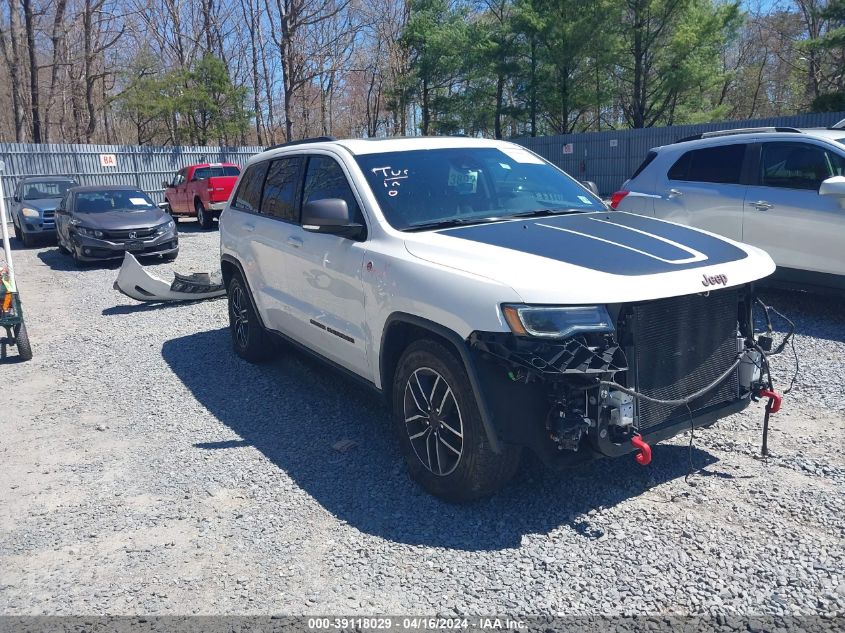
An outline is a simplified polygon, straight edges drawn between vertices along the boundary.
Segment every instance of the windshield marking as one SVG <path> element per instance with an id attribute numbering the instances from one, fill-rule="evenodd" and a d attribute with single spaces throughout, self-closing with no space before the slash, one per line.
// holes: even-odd
<path id="1" fill-rule="evenodd" d="M 539 223 L 536 225 L 547 228 L 561 231 L 581 236 L 598 241 L 604 242 L 651 258 L 669 264 L 680 265 L 708 260 L 706 255 L 694 249 L 668 239 L 643 231 L 634 228 L 595 218 L 588 218 L 591 220 L 601 222 L 640 233 L 649 237 L 662 241 L 690 254 L 691 257 L 680 259 L 666 259 L 639 249 L 607 239 L 570 229 Z"/>
<path id="2" fill-rule="evenodd" d="M 392 189 L 391 187 L 398 187 L 402 184 L 400 181 L 408 178 L 409 169 L 404 169 L 394 170 L 389 166 L 372 168 L 372 173 L 376 174 L 381 171 L 384 187 L 389 189 L 388 194 L 391 198 L 399 194 L 398 189 Z"/>

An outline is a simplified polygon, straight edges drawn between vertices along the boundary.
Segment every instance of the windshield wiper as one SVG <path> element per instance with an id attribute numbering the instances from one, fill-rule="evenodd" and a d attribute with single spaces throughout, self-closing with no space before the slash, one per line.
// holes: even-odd
<path id="1" fill-rule="evenodd" d="M 557 215 L 563 215 L 574 214 L 593 211 L 601 211 L 598 209 L 584 209 L 562 208 L 545 208 L 541 209 L 536 209 L 529 211 L 512 214 L 506 217 L 511 218 L 536 217 L 540 216 Z"/>
<path id="2" fill-rule="evenodd" d="M 471 218 L 454 218 L 420 224 L 416 224 L 401 229 L 406 232 L 411 232 L 434 229 L 438 229 L 469 225 L 495 222 L 509 219 L 509 216 L 492 216 L 494 217 Z"/>

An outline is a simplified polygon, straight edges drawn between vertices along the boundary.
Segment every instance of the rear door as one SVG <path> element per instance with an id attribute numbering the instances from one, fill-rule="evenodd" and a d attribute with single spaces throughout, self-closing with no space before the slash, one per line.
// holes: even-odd
<path id="1" fill-rule="evenodd" d="M 365 322 L 364 301 L 362 278 L 366 241 L 308 232 L 297 226 L 290 238 L 290 267 L 288 273 L 294 286 L 293 308 L 299 340 L 329 359 L 358 374 L 370 378 L 371 373 L 366 354 L 367 327 Z M 346 201 L 352 217 L 366 226 L 359 197 L 352 187 L 344 166 L 331 155 L 314 153 L 307 158 L 302 195 L 302 205 L 313 200 L 339 198 Z"/>
<path id="2" fill-rule="evenodd" d="M 778 141 L 761 143 L 756 183 L 748 188 L 745 200 L 745 214 L 742 240 L 768 251 L 779 267 L 840 275 L 845 275 L 845 209 L 840 205 L 841 198 L 819 195 L 818 191 L 822 181 L 830 177 L 845 175 L 845 157 L 827 145 L 809 141 Z"/>
<path id="3" fill-rule="evenodd" d="M 669 169 L 662 184 L 657 189 L 658 197 L 654 199 L 655 217 L 700 228 L 737 240 L 741 240 L 743 228 L 742 222 L 746 185 L 742 184 L 742 176 L 747 147 L 747 143 L 737 142 L 689 150 L 680 156 Z"/>
<path id="4" fill-rule="evenodd" d="M 250 241 L 256 264 L 255 274 L 259 276 L 259 292 L 264 311 L 266 325 L 293 338 L 297 336 L 297 316 L 301 311 L 302 300 L 296 293 L 291 260 L 298 243 L 293 237 L 298 231 L 299 208 L 298 203 L 303 158 L 299 155 L 289 155 L 269 160 L 263 186 L 259 212 L 253 216 L 254 228 Z"/>

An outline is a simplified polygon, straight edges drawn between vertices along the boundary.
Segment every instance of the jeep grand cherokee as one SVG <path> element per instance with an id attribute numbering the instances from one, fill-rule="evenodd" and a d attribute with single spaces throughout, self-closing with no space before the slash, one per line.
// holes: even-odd
<path id="1" fill-rule="evenodd" d="M 613 211 L 581 184 L 528 150 L 508 142 L 463 138 L 431 138 L 339 141 L 323 138 L 275 147 L 250 159 L 221 218 L 221 262 L 228 295 L 231 336 L 235 352 L 249 361 L 262 361 L 274 353 L 273 338 L 281 338 L 315 355 L 385 396 L 412 476 L 431 493 L 456 501 L 492 493 L 512 476 L 526 448 L 552 466 L 568 465 L 600 455 L 616 456 L 635 451 L 641 464 L 648 462 L 649 443 L 674 436 L 685 429 L 707 425 L 746 406 L 758 383 L 760 361 L 751 324 L 752 283 L 775 270 L 771 258 L 758 248 L 665 221 Z"/>

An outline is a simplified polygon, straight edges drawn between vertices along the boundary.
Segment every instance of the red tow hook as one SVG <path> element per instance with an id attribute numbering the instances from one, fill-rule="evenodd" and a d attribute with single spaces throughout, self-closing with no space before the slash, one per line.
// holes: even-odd
<path id="1" fill-rule="evenodd" d="M 651 461 L 652 457 L 652 453 L 650 445 L 644 441 L 641 435 L 637 434 L 630 439 L 633 446 L 639 449 L 635 456 L 635 459 L 637 463 L 643 466 L 647 466 Z"/>
<path id="2" fill-rule="evenodd" d="M 777 413 L 781 407 L 782 401 L 782 396 L 772 390 L 766 389 L 761 389 L 759 392 L 759 398 L 768 398 L 769 402 L 767 406 L 768 412 L 771 414 Z"/>

